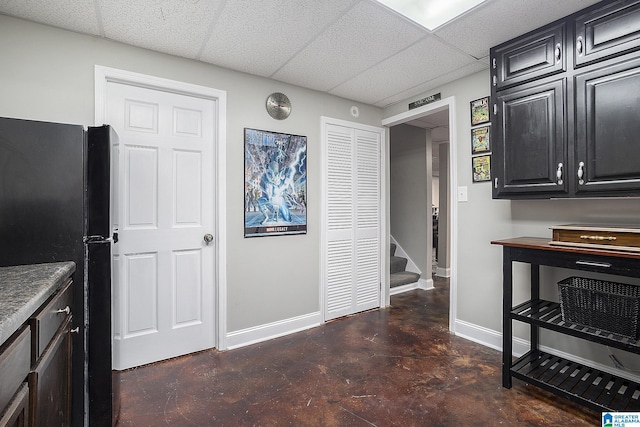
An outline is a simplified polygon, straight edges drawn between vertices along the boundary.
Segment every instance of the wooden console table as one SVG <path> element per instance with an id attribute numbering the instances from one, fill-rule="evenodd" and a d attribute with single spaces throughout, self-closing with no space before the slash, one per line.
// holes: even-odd
<path id="1" fill-rule="evenodd" d="M 528 237 L 522 237 L 490 242 L 503 247 L 503 343 L 502 386 L 511 389 L 512 378 L 516 378 L 585 405 L 597 411 L 640 411 L 640 383 L 540 351 L 539 346 L 539 329 L 543 328 L 640 355 L 640 343 L 631 338 L 563 321 L 561 313 L 560 304 L 540 299 L 540 265 L 640 278 L 640 254 L 636 253 L 555 246 L 549 245 L 549 239 Z M 513 307 L 512 262 L 529 263 L 531 269 L 530 300 Z M 520 321 L 530 325 L 530 350 L 516 361 L 512 360 L 512 320 Z"/>

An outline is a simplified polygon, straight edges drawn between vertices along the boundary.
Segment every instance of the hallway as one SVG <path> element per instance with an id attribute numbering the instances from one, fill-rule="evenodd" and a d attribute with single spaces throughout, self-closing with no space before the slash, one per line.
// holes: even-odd
<path id="1" fill-rule="evenodd" d="M 391 307 L 336 320 L 316 328 L 266 342 L 226 352 L 206 351 L 120 373 L 122 408 L 119 426 L 314 426 L 484 426 L 494 425 L 517 426 L 600 426 L 600 414 L 515 380 L 512 390 L 502 389 L 500 374 L 501 352 L 448 334 L 448 281 L 434 277 L 435 289 L 430 291 L 416 290 L 391 297 Z"/>

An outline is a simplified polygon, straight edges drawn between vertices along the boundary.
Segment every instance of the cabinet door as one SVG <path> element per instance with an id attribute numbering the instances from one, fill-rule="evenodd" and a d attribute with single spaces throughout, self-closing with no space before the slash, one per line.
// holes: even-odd
<path id="1" fill-rule="evenodd" d="M 29 389 L 27 383 L 23 383 L 9 405 L 5 410 L 0 417 L 0 427 L 27 427 L 29 424 L 28 412 L 29 404 Z"/>
<path id="2" fill-rule="evenodd" d="M 630 61 L 575 76 L 576 104 L 576 127 L 575 160 L 572 173 L 577 175 L 581 172 L 582 179 L 578 180 L 575 190 L 576 194 L 587 195 L 597 192 L 607 192 L 607 195 L 640 195 L 640 58 Z"/>
<path id="3" fill-rule="evenodd" d="M 529 84 L 503 91 L 497 94 L 497 109 L 492 126 L 496 137 L 492 162 L 493 198 L 510 198 L 521 195 L 533 198 L 560 197 L 566 195 L 568 187 L 565 176 L 566 154 L 566 118 L 564 112 L 565 78 L 540 85 Z"/>
<path id="4" fill-rule="evenodd" d="M 31 406 L 30 420 L 33 426 L 70 426 L 71 378 L 71 335 L 69 330 L 72 316 L 68 316 L 66 321 L 55 336 L 37 364 L 29 375 L 29 383 Z"/>
<path id="5" fill-rule="evenodd" d="M 491 50 L 492 66 L 492 85 L 499 89 L 557 73 L 566 71 L 565 46 L 566 26 L 564 22 L 516 39 Z"/>
<path id="6" fill-rule="evenodd" d="M 598 7 L 576 17 L 575 22 L 575 37 L 574 62 L 576 67 L 635 50 L 640 49 L 640 0 L 633 1 L 619 1 L 609 2 L 603 6 Z"/>

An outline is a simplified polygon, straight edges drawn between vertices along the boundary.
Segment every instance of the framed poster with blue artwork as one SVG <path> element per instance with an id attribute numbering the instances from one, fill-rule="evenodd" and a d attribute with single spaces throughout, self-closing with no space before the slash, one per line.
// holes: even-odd
<path id="1" fill-rule="evenodd" d="M 251 237 L 298 234 L 306 234 L 307 228 L 307 137 L 255 129 L 245 128 L 244 137 L 244 188 L 244 237 Z"/>

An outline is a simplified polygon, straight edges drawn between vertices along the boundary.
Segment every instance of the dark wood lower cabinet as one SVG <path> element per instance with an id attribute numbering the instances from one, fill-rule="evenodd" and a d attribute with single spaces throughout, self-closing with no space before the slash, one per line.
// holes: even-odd
<path id="1" fill-rule="evenodd" d="M 0 419 L 0 427 L 25 427 L 29 426 L 29 388 L 26 382 L 21 385 L 21 386 L 11 402 L 6 409 L 3 415 Z"/>
<path id="2" fill-rule="evenodd" d="M 31 398 L 30 418 L 32 426 L 70 426 L 71 380 L 71 335 L 70 330 L 71 320 L 70 316 L 58 331 L 29 376 L 29 382 Z"/>
<path id="3" fill-rule="evenodd" d="M 72 299 L 72 281 L 68 280 L 65 284 L 34 312 L 5 343 L 0 343 L 0 427 L 67 427 L 71 425 L 71 420 L 72 324 L 72 315 L 69 306 Z"/>

